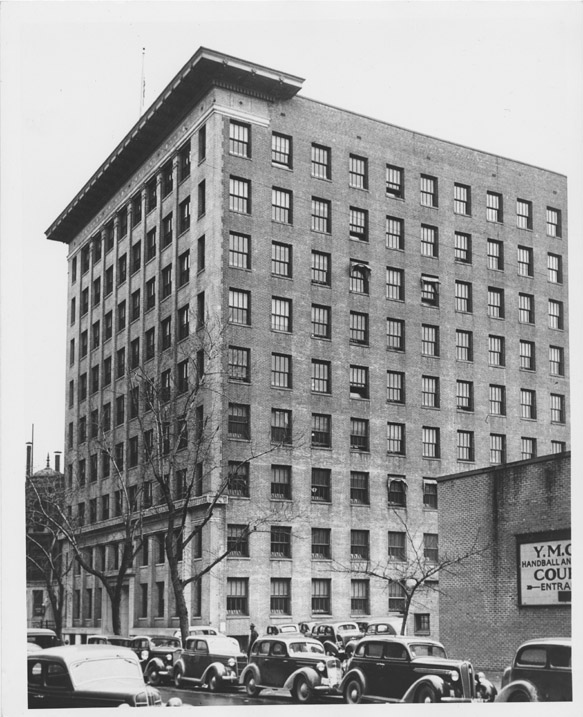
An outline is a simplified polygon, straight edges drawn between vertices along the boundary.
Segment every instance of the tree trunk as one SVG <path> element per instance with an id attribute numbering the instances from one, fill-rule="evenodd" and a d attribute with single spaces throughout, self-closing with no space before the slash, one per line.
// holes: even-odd
<path id="1" fill-rule="evenodd" d="M 169 516 L 168 525 L 165 541 L 166 552 L 169 564 L 171 581 L 175 598 L 175 602 L 176 614 L 178 615 L 181 634 L 183 645 L 189 633 L 189 618 L 188 609 L 184 595 L 184 584 L 179 570 L 177 550 L 177 542 L 180 538 L 175 538 L 173 531 L 173 521 L 172 516 Z"/>

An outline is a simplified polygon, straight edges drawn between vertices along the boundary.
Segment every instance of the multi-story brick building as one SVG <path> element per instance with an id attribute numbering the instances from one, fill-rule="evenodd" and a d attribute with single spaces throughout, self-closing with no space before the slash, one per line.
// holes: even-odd
<path id="1" fill-rule="evenodd" d="M 67 477 L 77 491 L 72 507 L 90 516 L 84 535 L 102 545 L 111 539 L 117 521 L 107 507 L 115 492 L 85 425 L 100 424 L 120 458 L 131 452 L 124 475 L 131 486 L 140 480 L 140 423 L 122 407 L 130 379 L 115 364 L 184 380 L 180 344 L 195 329 L 189 311 L 225 324 L 224 377 L 215 388 L 216 466 L 247 460 L 252 444 L 260 454 L 274 437 L 277 447 L 249 462 L 243 489 L 231 492 L 210 523 L 207 544 L 227 544 L 227 532 L 277 503 L 290 505 L 294 517 L 275 535 L 260 530 L 249 537 L 248 556 L 228 557 L 203 579 L 200 595 L 189 594 L 191 615 L 218 624 L 231 635 L 246 635 L 250 619 L 263 626 L 276 609 L 297 619 L 383 614 L 400 604 L 399 586 L 340 569 L 355 560 L 383 565 L 403 559 L 412 535 L 429 560 L 438 554 L 436 477 L 465 467 L 484 466 L 566 450 L 568 439 L 567 178 L 556 173 L 423 135 L 301 97 L 301 78 L 200 48 L 48 230 L 47 238 L 69 244 L 69 344 L 67 434 Z M 174 626 L 167 574 L 162 566 L 145 565 L 128 578 L 124 627 Z M 80 631 L 95 629 L 96 600 L 92 576 L 77 575 L 74 620 Z M 414 607 L 410 628 L 438 634 L 436 602 L 430 596 Z M 210 473 L 203 493 L 212 494 L 224 477 L 220 469 Z M 184 557 L 185 574 L 196 556 Z M 82 619 L 84 594 L 91 608 Z"/>

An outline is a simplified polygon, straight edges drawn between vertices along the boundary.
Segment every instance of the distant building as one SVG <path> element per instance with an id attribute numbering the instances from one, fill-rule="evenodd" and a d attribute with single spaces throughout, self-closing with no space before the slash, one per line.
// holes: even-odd
<path id="1" fill-rule="evenodd" d="M 463 553 L 475 543 L 489 545 L 490 550 L 457 567 L 440 575 L 440 636 L 451 653 L 471 660 L 482 669 L 500 670 L 509 664 L 517 645 L 531 638 L 571 636 L 571 592 L 572 582 L 571 551 L 571 456 L 571 452 L 445 476 L 438 478 L 440 541 L 440 549 L 449 554 Z"/>
<path id="2" fill-rule="evenodd" d="M 247 636 L 251 620 L 261 628 L 271 620 L 357 619 L 399 611 L 404 599 L 400 586 L 337 570 L 337 564 L 401 562 L 407 555 L 407 526 L 428 561 L 439 559 L 436 479 L 445 473 L 566 451 L 569 441 L 567 182 L 560 174 L 434 138 L 302 97 L 300 77 L 200 48 L 46 232 L 48 239 L 69 244 L 69 284 L 66 441 L 66 474 L 72 516 L 84 521 L 83 536 L 115 571 L 122 501 L 97 437 L 105 436 L 123 469 L 129 491 L 143 482 L 143 402 L 131 409 L 130 378 L 137 371 L 166 380 L 172 405 L 180 406 L 180 387 L 198 379 L 187 373 L 181 349 L 208 315 L 229 327 L 225 335 L 224 379 L 200 406 L 200 415 L 208 416 L 220 395 L 220 412 L 212 414 L 220 445 L 218 465 L 193 503 L 192 521 L 233 465 L 242 464 L 239 477 L 198 545 L 185 555 L 182 572 L 187 577 L 208 548 L 225 546 L 257 511 L 283 505 L 300 517 L 252 534 L 244 550 L 222 562 L 187 592 L 191 621 L 215 624 L 232 636 Z M 152 507 L 143 526 L 151 547 L 128 577 L 123 600 L 123 628 L 131 631 L 176 628 L 168 570 L 158 549 L 164 516 Z M 108 622 L 105 593 L 94 577 L 81 571 L 73 577 L 70 630 L 81 636 Z M 436 597 L 414 604 L 409 631 L 439 635 Z M 272 439 L 281 447 L 247 464 L 250 447 L 268 448 Z"/>

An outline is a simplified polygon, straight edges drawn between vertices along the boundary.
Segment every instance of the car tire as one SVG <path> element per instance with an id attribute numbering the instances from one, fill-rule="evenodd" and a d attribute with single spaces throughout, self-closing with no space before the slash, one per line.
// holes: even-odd
<path id="1" fill-rule="evenodd" d="M 157 666 L 154 665 L 146 669 L 146 677 L 149 684 L 153 686 L 159 686 L 162 682 L 159 670 Z"/>
<path id="2" fill-rule="evenodd" d="M 312 701 L 313 697 L 312 689 L 307 679 L 301 675 L 296 678 L 293 688 L 292 693 L 294 700 L 299 703 L 306 704 Z"/>
<path id="3" fill-rule="evenodd" d="M 347 704 L 359 704 L 362 700 L 364 690 L 361 682 L 358 678 L 354 678 L 349 680 L 345 687 L 344 692 L 344 699 Z"/>
<path id="4" fill-rule="evenodd" d="M 209 674 L 207 683 L 209 692 L 215 693 L 219 691 L 220 685 L 220 681 L 217 673 L 214 671 Z"/>
<path id="5" fill-rule="evenodd" d="M 417 691 L 415 695 L 415 703 L 432 703 L 440 701 L 437 692 L 433 686 L 428 684 L 424 684 Z"/>
<path id="6" fill-rule="evenodd" d="M 179 688 L 184 687 L 183 676 L 183 674 L 182 669 L 179 668 L 175 670 L 173 678 L 174 683 L 175 687 Z"/>
<path id="7" fill-rule="evenodd" d="M 507 701 L 510 702 L 530 702 L 531 700 L 527 693 L 521 689 L 517 689 L 510 695 Z"/>
<path id="8" fill-rule="evenodd" d="M 247 695 L 251 697 L 255 697 L 259 695 L 261 689 L 257 687 L 256 679 L 253 673 L 249 672 L 245 677 L 244 683 Z"/>

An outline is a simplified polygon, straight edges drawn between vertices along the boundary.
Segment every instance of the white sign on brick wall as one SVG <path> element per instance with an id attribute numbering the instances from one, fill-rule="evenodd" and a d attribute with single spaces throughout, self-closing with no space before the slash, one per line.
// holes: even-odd
<path id="1" fill-rule="evenodd" d="M 534 542 L 521 542 L 518 547 L 518 566 L 520 578 L 520 604 L 524 606 L 549 606 L 571 604 L 572 567 L 571 562 L 571 539 L 560 540 L 541 540 Z"/>

